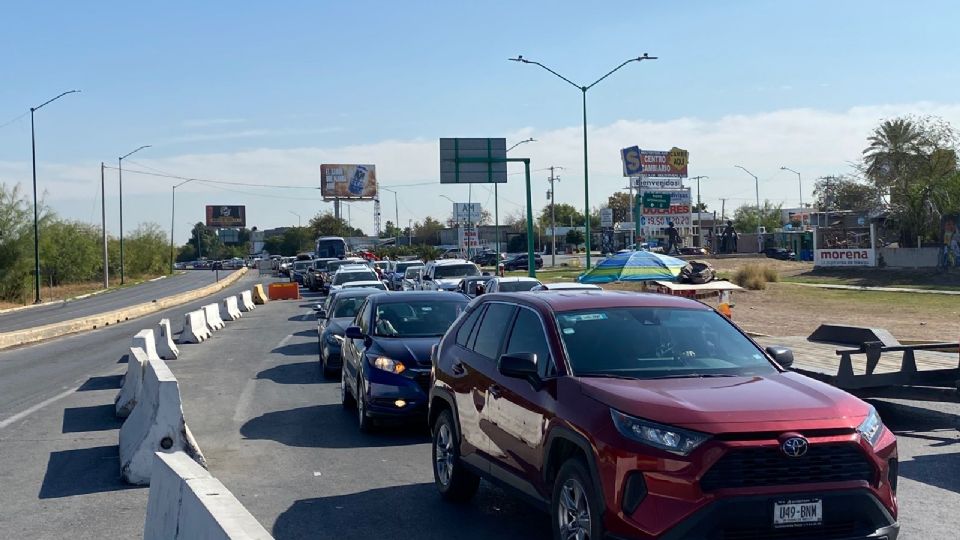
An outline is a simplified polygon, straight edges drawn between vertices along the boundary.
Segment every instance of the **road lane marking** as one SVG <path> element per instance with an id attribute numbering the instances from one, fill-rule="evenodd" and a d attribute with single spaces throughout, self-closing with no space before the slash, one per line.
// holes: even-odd
<path id="1" fill-rule="evenodd" d="M 238 423 L 248 421 L 247 412 L 252 401 L 257 378 L 250 378 L 245 385 L 243 390 L 238 400 L 233 417 L 233 421 Z M 281 340 L 273 349 L 277 349 L 284 346 L 294 337 L 293 334 L 289 334 Z M 262 371 L 264 367 L 270 360 L 268 356 L 258 367 L 257 372 Z"/>
<path id="2" fill-rule="evenodd" d="M 0 422 L 0 429 L 3 429 L 22 419 L 59 400 L 64 398 L 77 391 L 77 388 L 72 388 L 28 408 Z"/>

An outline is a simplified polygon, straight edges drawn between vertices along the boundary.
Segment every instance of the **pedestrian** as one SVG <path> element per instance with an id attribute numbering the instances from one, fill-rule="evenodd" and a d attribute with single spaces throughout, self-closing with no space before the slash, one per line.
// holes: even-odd
<path id="1" fill-rule="evenodd" d="M 677 229 L 672 221 L 670 221 L 666 230 L 667 236 L 667 241 L 668 245 L 666 254 L 673 254 L 675 249 L 679 255 L 679 245 L 682 244 L 682 239 Z"/>
<path id="2" fill-rule="evenodd" d="M 733 253 L 737 251 L 737 243 L 738 235 L 733 225 L 732 221 L 728 220 L 725 228 L 722 234 L 723 242 L 723 253 Z"/>

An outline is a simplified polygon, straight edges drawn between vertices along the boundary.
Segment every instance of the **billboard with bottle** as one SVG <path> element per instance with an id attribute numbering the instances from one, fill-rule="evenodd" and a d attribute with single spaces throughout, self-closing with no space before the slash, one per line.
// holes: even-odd
<path id="1" fill-rule="evenodd" d="M 377 197 L 377 182 L 375 165 L 369 164 L 321 164 L 321 194 L 324 199 L 373 199 Z"/>

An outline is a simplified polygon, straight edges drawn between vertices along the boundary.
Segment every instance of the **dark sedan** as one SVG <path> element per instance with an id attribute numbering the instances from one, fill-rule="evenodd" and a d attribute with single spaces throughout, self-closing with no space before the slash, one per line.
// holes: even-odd
<path id="1" fill-rule="evenodd" d="M 424 419 L 427 411 L 427 394 L 430 385 L 431 351 L 469 302 L 467 296 L 434 291 L 418 291 L 400 294 L 380 293 L 368 297 L 352 325 L 346 328 L 342 351 L 343 365 L 341 372 L 341 396 L 344 406 L 356 405 L 360 431 L 369 431 L 373 426 L 374 419 Z"/>
<path id="2" fill-rule="evenodd" d="M 351 325 L 359 312 L 359 309 L 367 297 L 379 291 L 372 289 L 356 288 L 358 289 L 342 290 L 328 296 L 324 304 L 317 309 L 318 327 L 318 354 L 322 372 L 325 377 L 332 378 L 340 367 L 342 362 L 341 351 L 346 327 Z"/>
<path id="3" fill-rule="evenodd" d="M 524 270 L 528 269 L 528 254 L 518 254 L 520 255 L 515 255 L 506 260 L 503 264 L 506 271 L 520 270 Z M 542 258 L 539 254 L 535 254 L 534 264 L 536 269 L 541 269 L 544 263 Z"/>
<path id="4" fill-rule="evenodd" d="M 465 278 L 458 283 L 457 291 L 462 293 L 472 298 L 477 297 L 478 286 L 485 284 L 495 276 L 487 275 L 481 276 L 472 276 Z"/>

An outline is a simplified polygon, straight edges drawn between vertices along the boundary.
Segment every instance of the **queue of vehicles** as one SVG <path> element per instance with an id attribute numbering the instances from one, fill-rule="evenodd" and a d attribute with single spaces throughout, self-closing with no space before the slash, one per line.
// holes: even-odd
<path id="1" fill-rule="evenodd" d="M 896 539 L 898 532 L 896 491 L 898 475 L 897 441 L 870 405 L 838 389 L 791 372 L 792 351 L 781 347 L 760 347 L 727 317 L 695 300 L 662 295 L 604 291 L 590 284 L 543 284 L 532 278 L 485 276 L 475 264 L 458 258 L 405 265 L 399 292 L 390 292 L 399 263 L 384 265 L 382 281 L 369 263 L 337 260 L 325 302 L 318 308 L 318 359 L 325 378 L 339 378 L 342 405 L 355 414 L 359 431 L 371 431 L 382 423 L 429 423 L 434 483 L 442 499 L 462 503 L 472 498 L 482 478 L 503 485 L 550 513 L 554 538 L 755 538 Z"/>

